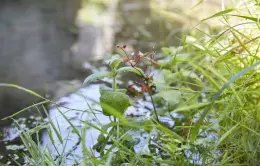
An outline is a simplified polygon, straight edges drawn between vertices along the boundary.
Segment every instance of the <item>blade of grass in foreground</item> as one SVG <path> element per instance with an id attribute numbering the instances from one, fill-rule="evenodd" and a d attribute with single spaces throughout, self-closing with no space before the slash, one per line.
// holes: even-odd
<path id="1" fill-rule="evenodd" d="M 31 90 L 28 89 L 14 84 L 0 83 L 0 86 L 5 87 L 10 87 L 22 90 L 28 93 L 40 98 L 46 100 L 46 98 L 45 98 Z"/>
<path id="2" fill-rule="evenodd" d="M 220 89 L 220 85 L 218 85 L 214 79 L 210 76 L 211 75 L 207 73 L 205 69 L 204 69 L 198 65 L 195 64 L 191 62 L 189 62 L 189 64 L 200 71 L 208 80 L 216 89 Z"/>
<path id="3" fill-rule="evenodd" d="M 227 83 L 223 85 L 221 89 L 214 95 L 213 94 L 213 98 L 211 102 L 206 108 L 200 116 L 200 117 L 195 126 L 195 127 L 192 131 L 191 136 L 190 138 L 192 142 L 196 139 L 198 133 L 202 122 L 208 113 L 211 109 L 215 102 L 224 90 L 229 87 L 229 85 L 233 83 L 239 78 L 244 75 L 248 72 L 255 68 L 256 66 L 260 65 L 260 61 L 258 61 L 252 65 L 251 66 L 244 69 L 239 72 L 232 77 L 231 78 Z"/>
<path id="4" fill-rule="evenodd" d="M 171 130 L 163 126 L 158 123 L 156 126 L 156 127 L 162 131 L 163 131 L 174 138 L 177 139 L 182 142 L 183 140 L 184 142 L 184 138 L 179 135 Z"/>
<path id="5" fill-rule="evenodd" d="M 44 106 L 43 109 L 47 117 L 49 122 L 51 125 L 53 129 L 61 144 L 63 144 L 62 136 L 60 135 L 57 129 L 53 123 L 49 115 L 48 114 L 46 109 L 45 108 Z"/>
<path id="6" fill-rule="evenodd" d="M 77 134 L 80 139 L 81 139 L 80 133 L 79 132 L 76 128 L 64 114 L 57 108 L 59 112 L 63 117 L 70 125 L 75 133 Z"/>
<path id="7" fill-rule="evenodd" d="M 40 102 L 32 105 L 21 110 L 11 115 L 1 119 L 2 120 L 10 119 L 11 118 L 29 109 L 34 107 L 38 107 L 37 106 L 45 104 L 49 102 L 49 100 L 45 100 L 45 101 Z"/>
<path id="8" fill-rule="evenodd" d="M 230 135 L 235 131 L 235 128 L 236 130 L 239 125 L 239 123 L 237 124 L 230 129 L 224 134 L 222 136 L 218 141 L 216 145 L 214 146 L 217 147 Z"/>
<path id="9" fill-rule="evenodd" d="M 87 127 L 84 127 L 82 130 L 82 137 L 81 141 L 83 156 L 84 156 L 83 161 L 84 165 L 87 165 L 87 160 L 88 158 L 92 159 L 90 158 L 94 158 L 96 157 L 92 154 L 91 153 L 87 148 L 86 143 L 86 137 Z"/>
<path id="10" fill-rule="evenodd" d="M 13 84 L 1 83 L 0 82 L 0 87 L 3 86 L 1 87 L 6 87 L 15 88 L 26 92 L 32 95 L 44 100 L 44 101 L 41 102 L 28 107 L 21 110 L 7 117 L 0 119 L 2 120 L 6 120 L 12 118 L 17 115 L 21 113 L 22 112 L 23 112 L 32 107 L 38 106 L 39 105 L 44 104 L 49 102 L 57 106 L 59 106 L 70 110 L 81 111 L 83 110 L 72 109 L 65 106 L 59 104 L 46 98 L 35 92 L 26 88 Z"/>
<path id="11" fill-rule="evenodd" d="M 259 18 L 246 16 L 240 15 L 230 15 L 228 16 L 233 16 L 242 18 L 254 21 L 255 22 L 259 22 L 260 20 Z"/>
<path id="12" fill-rule="evenodd" d="M 184 38 L 184 43 L 186 43 L 186 38 L 188 35 L 187 34 L 188 34 L 199 25 L 203 22 L 210 19 L 222 16 L 224 16 L 231 12 L 235 11 L 235 9 L 231 8 L 229 9 L 227 9 L 214 14 L 215 15 L 213 15 L 202 20 L 197 24 L 190 29 L 185 36 L 184 34 L 185 37 Z"/>
<path id="13" fill-rule="evenodd" d="M 229 9 L 227 9 L 219 12 L 209 17 L 202 20 L 201 22 L 208 20 L 212 18 L 213 18 L 226 15 L 228 13 L 235 11 L 235 9 L 231 8 Z"/>
<path id="14" fill-rule="evenodd" d="M 207 102 L 203 103 L 198 103 L 191 105 L 181 107 L 177 108 L 170 113 L 178 112 L 182 112 L 189 111 L 189 110 L 201 108 L 209 105 L 211 102 Z M 225 101 L 215 101 L 215 103 L 221 104 L 225 103 Z"/>
<path id="15" fill-rule="evenodd" d="M 214 74 L 222 80 L 222 81 L 227 82 L 229 81 L 219 73 L 217 72 L 219 71 L 217 71 L 211 67 L 207 68 Z M 230 87 L 232 91 L 235 95 L 240 105 L 243 106 L 242 100 L 240 98 L 238 94 L 233 85 L 230 85 Z"/>

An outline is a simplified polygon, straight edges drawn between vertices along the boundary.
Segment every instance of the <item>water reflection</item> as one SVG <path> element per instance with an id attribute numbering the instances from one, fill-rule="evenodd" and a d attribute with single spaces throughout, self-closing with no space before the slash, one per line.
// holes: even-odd
<path id="1" fill-rule="evenodd" d="M 156 9 L 152 8 L 152 3 L 155 3 L 151 0 L 136 1 L 126 0 L 122 0 L 119 4 L 118 11 L 118 15 L 117 19 L 119 28 L 118 32 L 115 37 L 116 43 L 123 43 L 132 46 L 138 50 L 148 51 L 153 49 L 157 50 L 163 46 L 167 46 L 179 45 L 181 42 L 177 39 L 180 37 L 178 32 L 182 26 L 181 22 L 173 20 L 169 21 L 164 17 L 156 12 L 155 10 L 162 10 L 159 4 Z"/>

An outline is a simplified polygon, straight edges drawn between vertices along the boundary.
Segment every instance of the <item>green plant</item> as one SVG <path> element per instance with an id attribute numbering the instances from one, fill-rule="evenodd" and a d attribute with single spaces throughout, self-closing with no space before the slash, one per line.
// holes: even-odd
<path id="1" fill-rule="evenodd" d="M 218 19 L 222 26 L 211 32 L 212 25 L 208 28 L 204 26 L 195 26 L 185 35 L 183 45 L 178 47 L 163 47 L 160 55 L 153 53 L 138 53 L 130 56 L 125 50 L 125 46 L 117 46 L 124 56 L 114 55 L 107 62 L 111 70 L 93 74 L 86 78 L 84 86 L 104 77 L 112 78 L 112 87 L 100 86 L 100 104 L 103 114 L 115 118 L 107 124 L 101 125 L 93 124 L 86 120 L 81 120 L 84 125 L 80 130 L 67 118 L 65 113 L 60 111 L 61 116 L 69 123 L 73 132 L 77 135 L 83 150 L 83 156 L 80 161 L 76 162 L 82 165 L 198 165 L 259 165 L 260 128 L 259 123 L 260 119 L 259 108 L 260 104 L 259 81 L 260 76 L 259 71 L 260 60 L 259 47 L 259 1 L 248 0 L 238 4 L 238 6 L 221 11 L 201 21 L 199 25 L 204 25 L 209 19 Z M 43 128 L 47 128 L 51 139 L 55 134 L 64 148 L 66 144 L 61 137 L 59 130 L 54 124 L 49 116 L 49 121 L 30 131 L 20 131 L 21 137 L 29 152 L 28 160 L 35 165 L 47 163 L 61 165 L 66 162 L 66 154 L 60 153 L 57 161 L 50 156 L 50 152 L 36 144 L 31 138 L 32 134 L 37 132 Z M 133 100 L 142 100 L 140 96 L 148 98 L 154 107 L 150 111 L 154 114 L 149 118 L 139 119 L 133 115 L 129 118 L 124 115 L 127 108 L 134 103 Z M 100 132 L 97 142 L 92 148 L 87 148 L 85 140 L 87 128 L 94 128 Z M 138 81 L 128 77 L 127 81 L 132 80 L 131 84 L 118 87 L 117 80 L 122 79 L 121 74 L 130 72 L 138 76 Z M 0 86 L 17 87 L 45 100 L 33 106 L 37 106 L 50 101 L 29 90 L 14 85 L 0 84 Z M 174 121 L 174 125 L 170 125 L 162 119 L 167 117 L 170 122 Z M 155 73 L 160 73 L 155 76 L 147 72 L 147 67 Z M 89 111 L 95 115 L 95 111 L 89 106 Z M 98 151 L 100 155 L 94 155 L 93 150 Z M 140 151 L 135 149 L 139 146 Z"/>
<path id="2" fill-rule="evenodd" d="M 112 84 L 112 88 L 101 86 L 100 91 L 101 95 L 100 99 L 100 103 L 104 114 L 109 116 L 111 115 L 115 116 L 119 114 L 123 114 L 130 104 L 130 99 L 125 93 L 127 89 L 118 89 L 116 80 L 118 75 L 123 73 L 132 72 L 143 78 L 143 83 L 135 83 L 141 87 L 141 92 L 138 94 L 144 94 L 145 92 L 149 93 L 151 97 L 155 87 L 153 84 L 153 77 L 148 75 L 142 69 L 137 67 L 138 63 L 145 59 L 152 63 L 157 63 L 153 58 L 153 53 L 148 53 L 144 54 L 140 52 L 137 54 L 130 57 L 125 51 L 124 49 L 126 46 L 120 47 L 122 46 L 116 46 L 124 52 L 124 55 L 128 58 L 124 59 L 117 55 L 113 55 L 107 62 L 111 70 L 110 72 L 106 71 L 92 74 L 86 78 L 83 84 L 85 86 L 94 81 L 101 78 L 107 77 L 111 77 L 113 80 Z M 133 93 L 138 93 L 136 89 L 134 89 L 133 85 L 128 86 L 128 90 Z M 131 64 L 128 66 L 119 68 L 118 67 L 122 62 Z M 158 119 L 158 115 L 156 115 L 157 121 Z M 112 112 L 110 107 L 112 107 L 113 111 Z M 155 110 L 155 114 L 157 114 L 156 112 Z"/>
<path id="3" fill-rule="evenodd" d="M 202 137 L 210 136 L 212 132 L 215 136 L 215 139 L 202 154 L 208 155 L 218 151 L 213 157 L 212 163 L 232 164 L 259 165 L 259 113 L 259 83 L 259 68 L 260 63 L 259 58 L 259 21 L 258 17 L 259 5 L 259 1 L 245 1 L 235 8 L 229 9 L 217 13 L 203 21 L 217 17 L 221 17 L 220 21 L 223 25 L 222 30 L 216 34 L 212 33 L 206 29 L 196 27 L 190 32 L 190 36 L 185 36 L 185 42 L 183 46 L 178 48 L 163 48 L 162 51 L 169 56 L 159 61 L 165 71 L 165 81 L 176 84 L 172 78 L 176 78 L 179 82 L 178 86 L 194 94 L 187 98 L 184 106 L 179 106 L 170 112 L 181 112 L 187 114 L 193 119 L 187 135 L 190 141 L 194 143 Z M 188 71 L 192 77 L 192 81 L 187 81 L 182 75 Z M 188 56 L 183 56 L 184 51 L 189 52 Z M 208 163 L 210 160 L 209 156 L 204 156 Z"/>

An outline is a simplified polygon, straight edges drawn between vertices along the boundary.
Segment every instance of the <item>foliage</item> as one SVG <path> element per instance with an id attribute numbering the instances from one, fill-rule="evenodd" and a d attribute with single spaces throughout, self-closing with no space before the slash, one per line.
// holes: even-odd
<path id="1" fill-rule="evenodd" d="M 259 1 L 247 1 L 234 8 L 226 9 L 200 21 L 202 22 L 212 19 L 218 19 L 224 27 L 217 32 L 211 32 L 211 29 L 194 27 L 184 36 L 183 46 L 177 47 L 163 47 L 161 54 L 139 52 L 130 56 L 125 50 L 125 46 L 116 46 L 124 55 L 113 55 L 107 62 L 111 71 L 95 73 L 87 77 L 84 82 L 84 86 L 104 77 L 112 78 L 112 88 L 100 86 L 100 104 L 104 115 L 114 117 L 113 121 L 100 127 L 87 121 L 82 121 L 85 125 L 81 132 L 67 119 L 65 114 L 61 113 L 73 130 L 78 136 L 83 147 L 83 157 L 80 165 L 218 165 L 237 164 L 252 165 L 259 165 L 260 152 L 259 147 L 260 143 L 259 108 L 260 103 L 259 82 L 259 67 L 260 63 L 259 48 L 259 21 L 258 17 Z M 28 157 L 32 164 L 51 165 L 58 163 L 53 159 L 47 150 L 43 150 L 33 142 L 27 132 L 21 132 L 21 137 L 29 152 Z M 140 122 L 134 119 L 127 119 L 123 112 L 133 103 L 133 100 L 140 100 L 140 95 L 153 105 L 151 117 Z M 85 148 L 85 140 L 87 126 L 93 128 L 100 132 L 97 142 L 91 149 Z M 139 81 L 131 80 L 135 82 L 125 87 L 119 87 L 116 79 L 122 79 L 121 75 L 128 72 L 137 75 Z M 144 135 L 147 147 L 143 153 L 137 152 L 135 148 L 141 141 L 134 138 L 132 132 Z M 65 144 L 58 131 L 49 118 L 50 125 L 55 132 L 62 145 Z M 161 120 L 166 117 L 174 121 L 174 126 L 169 126 Z M 61 154 L 59 158 L 61 165 L 65 163 L 64 159 L 66 154 Z M 99 156 L 93 155 L 92 150 L 99 152 Z M 147 73 L 147 68 L 157 74 Z M 50 132 L 50 138 L 55 133 Z"/>

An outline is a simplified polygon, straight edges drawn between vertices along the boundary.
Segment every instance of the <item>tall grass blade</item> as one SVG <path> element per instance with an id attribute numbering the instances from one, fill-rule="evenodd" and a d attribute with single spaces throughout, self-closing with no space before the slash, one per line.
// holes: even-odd
<path id="1" fill-rule="evenodd" d="M 43 109 L 48 119 L 48 120 L 52 127 L 55 133 L 58 138 L 58 140 L 59 140 L 62 145 L 63 143 L 62 136 L 60 135 L 57 129 L 53 123 L 52 120 L 48 114 L 47 110 L 46 110 L 44 106 Z"/>
<path id="2" fill-rule="evenodd" d="M 252 65 L 251 66 L 244 69 L 239 72 L 232 77 L 231 78 L 228 82 L 224 84 L 220 90 L 214 95 L 213 96 L 212 100 L 210 104 L 211 105 L 208 105 L 200 116 L 199 120 L 197 122 L 195 127 L 192 131 L 191 137 L 190 138 L 192 142 L 194 141 L 197 136 L 198 133 L 202 122 L 210 110 L 212 106 L 213 106 L 215 102 L 225 89 L 229 87 L 229 85 L 233 83 L 239 78 L 244 75 L 248 72 L 250 71 L 260 64 L 260 61 L 258 61 Z"/>
<path id="3" fill-rule="evenodd" d="M 11 115 L 1 119 L 2 120 L 6 120 L 12 118 L 21 113 L 31 108 L 36 107 L 40 105 L 47 104 L 45 103 L 51 102 L 49 100 L 45 100 L 45 101 L 40 102 L 32 105 L 21 110 Z"/>
<path id="4" fill-rule="evenodd" d="M 202 20 L 201 22 L 204 21 L 217 17 L 226 15 L 227 14 L 236 10 L 237 9 L 229 8 L 231 9 L 227 9 L 219 12 L 213 15 Z"/>
<path id="5" fill-rule="evenodd" d="M 70 125 L 75 133 L 77 134 L 80 139 L 81 139 L 81 136 L 78 130 L 71 122 L 60 110 L 58 110 L 59 112 L 63 117 Z"/>
<path id="6" fill-rule="evenodd" d="M 228 131 L 223 134 L 221 138 L 220 138 L 215 146 L 216 147 L 217 147 L 230 135 L 236 130 L 239 125 L 239 123 L 237 124 L 228 130 Z"/>

